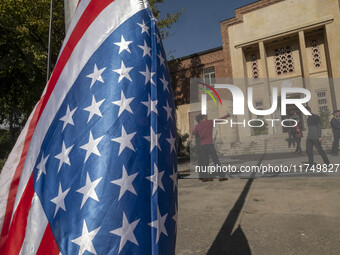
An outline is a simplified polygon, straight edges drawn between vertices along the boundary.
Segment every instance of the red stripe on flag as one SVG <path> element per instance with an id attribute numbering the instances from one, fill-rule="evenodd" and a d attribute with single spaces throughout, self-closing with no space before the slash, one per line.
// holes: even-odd
<path id="1" fill-rule="evenodd" d="M 5 237 L 8 233 L 10 223 L 14 205 L 17 191 L 23 167 L 32 136 L 34 131 L 35 125 L 37 123 L 38 119 L 38 115 L 36 114 L 40 108 L 42 100 L 40 100 L 36 108 L 35 114 L 34 114 L 29 126 L 25 140 L 24 145 L 20 159 L 20 161 L 15 171 L 11 184 L 8 196 L 6 209 L 3 226 L 1 233 L 1 239 Z M 3 242 L 3 240 L 0 245 L 0 252 Z"/>
<path id="2" fill-rule="evenodd" d="M 88 28 L 97 17 L 108 5 L 115 0 L 103 0 L 101 1 L 91 1 L 82 15 L 74 29 L 62 53 L 49 81 L 49 83 L 46 91 L 46 95 L 43 101 L 42 105 L 42 109 L 39 114 L 39 118 L 41 117 L 42 111 L 45 107 L 53 90 L 54 90 L 56 84 L 61 74 L 73 51 L 76 46 Z"/>
<path id="3" fill-rule="evenodd" d="M 14 214 L 11 226 L 10 227 L 5 245 L 3 251 L 0 251 L 1 254 L 16 255 L 20 252 L 25 236 L 25 232 L 29 211 L 34 193 L 33 184 L 33 176 L 32 174 L 22 196 L 19 204 Z"/>
<path id="4" fill-rule="evenodd" d="M 45 254 L 54 255 L 58 255 L 60 252 L 54 237 L 51 228 L 49 224 L 48 224 L 45 231 L 39 247 L 37 251 L 36 255 L 47 255 Z"/>
<path id="5" fill-rule="evenodd" d="M 41 99 L 38 106 L 35 111 L 26 136 L 25 145 L 26 147 L 21 156 L 20 163 L 16 169 L 15 176 L 12 180 L 7 203 L 5 217 L 0 239 L 0 254 L 3 248 L 3 246 L 7 239 L 6 235 L 8 234 L 10 220 L 13 213 L 14 202 L 18 187 L 20 177 L 27 153 L 28 148 L 36 125 L 51 95 L 60 76 L 74 49 L 88 28 L 95 19 L 108 5 L 115 0 L 104 0 L 102 1 L 91 1 L 76 25 L 59 59 L 48 83 L 45 95 Z M 19 230 L 23 233 L 14 233 L 14 237 L 17 234 L 19 236 L 24 236 L 27 218 L 25 220 L 25 225 L 22 225 L 18 228 L 13 227 L 16 231 Z M 21 204 L 27 205 L 27 201 L 23 201 L 23 196 L 22 196 L 17 209 L 24 210 Z M 26 188 L 25 193 L 31 181 L 33 193 L 29 201 L 31 202 L 34 193 L 33 186 L 33 179 L 32 175 Z M 16 242 L 20 249 L 21 247 L 23 238 L 20 243 Z M 16 211 L 14 215 L 18 215 Z M 7 243 L 5 247 L 9 247 Z M 28 213 L 29 208 L 26 208 Z M 14 224 L 14 217 L 13 222 Z"/>

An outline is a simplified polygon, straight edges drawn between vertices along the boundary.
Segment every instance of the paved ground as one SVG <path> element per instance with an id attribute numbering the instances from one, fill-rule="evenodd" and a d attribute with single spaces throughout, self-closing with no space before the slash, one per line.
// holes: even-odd
<path id="1" fill-rule="evenodd" d="M 253 173 L 232 173 L 232 177 L 236 178 L 245 177 L 262 177 L 285 176 L 335 176 L 340 177 L 340 156 L 332 156 L 328 153 L 328 157 L 334 168 L 326 173 L 322 172 L 322 168 L 320 168 L 320 172 L 317 168 L 307 169 L 307 173 L 305 167 L 308 163 L 307 156 L 303 155 L 297 155 L 293 153 L 276 153 L 274 154 L 256 154 L 250 155 L 228 156 L 219 156 L 220 161 L 222 166 L 235 166 L 237 170 L 242 166 L 287 166 L 286 170 L 290 169 L 290 173 L 276 173 L 278 172 L 267 173 L 264 175 L 261 173 L 251 174 Z M 189 161 L 179 164 L 179 170 L 181 171 L 189 169 L 191 170 L 191 174 L 189 178 L 198 178 L 198 173 L 195 173 L 195 167 L 197 163 L 197 159 L 193 158 L 191 164 Z M 314 162 L 320 165 L 318 166 L 319 168 L 324 163 L 320 155 L 316 154 L 314 156 Z"/>
<path id="2" fill-rule="evenodd" d="M 235 178 L 222 182 L 216 181 L 203 183 L 196 179 L 179 179 L 179 216 L 176 254 L 180 255 L 189 254 L 205 254 L 216 255 L 223 254 L 238 255 L 257 254 L 261 255 L 292 254 L 313 255 L 340 254 L 340 178 L 291 176 L 292 177 L 245 179 Z M 179 168 L 184 171 L 188 164 L 181 164 Z M 284 163 L 290 163 L 293 159 L 285 158 Z M 274 160 L 271 156 L 262 162 Z M 333 162 L 338 163 L 338 159 L 334 157 Z"/>

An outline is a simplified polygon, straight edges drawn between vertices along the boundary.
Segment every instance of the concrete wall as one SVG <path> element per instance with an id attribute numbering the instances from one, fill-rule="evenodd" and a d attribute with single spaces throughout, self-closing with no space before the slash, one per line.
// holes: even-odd
<path id="1" fill-rule="evenodd" d="M 259 63 L 259 67 L 262 77 L 275 78 L 275 73 L 273 64 L 272 48 L 279 47 L 288 43 L 292 46 L 295 68 L 294 73 L 281 78 L 297 77 L 302 76 L 306 78 L 323 77 L 340 77 L 340 49 L 339 45 L 340 35 L 340 23 L 339 0 L 296 0 L 274 1 L 263 0 L 235 11 L 236 17 L 225 21 L 221 22 L 222 36 L 224 50 L 225 58 L 230 57 L 230 65 L 229 70 L 234 78 L 252 77 L 249 71 L 249 55 L 255 51 L 260 55 L 259 49 L 257 48 L 260 41 L 264 43 L 267 64 L 268 70 L 263 66 L 263 62 Z M 312 60 L 310 40 L 316 37 L 320 45 L 319 49 L 322 56 L 321 59 L 322 64 L 321 68 L 316 69 L 313 64 Z M 333 91 L 331 87 L 329 92 L 335 95 L 336 101 L 336 107 L 340 109 L 340 85 L 335 82 Z M 301 50 L 301 44 L 299 44 L 299 31 L 304 31 L 303 39 L 305 42 L 305 56 Z M 323 32 L 313 32 L 313 30 L 322 28 Z M 306 73 L 302 72 L 303 65 L 305 61 L 305 67 Z"/>

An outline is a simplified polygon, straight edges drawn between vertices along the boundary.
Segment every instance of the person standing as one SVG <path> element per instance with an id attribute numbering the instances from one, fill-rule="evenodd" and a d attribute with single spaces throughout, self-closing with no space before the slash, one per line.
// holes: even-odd
<path id="1" fill-rule="evenodd" d="M 194 130 L 193 130 L 192 134 L 196 136 L 196 142 L 199 138 L 199 153 L 198 166 L 209 166 L 209 157 L 211 157 L 214 164 L 217 165 L 221 165 L 215 149 L 213 141 L 213 130 L 214 120 L 208 120 L 206 115 L 198 115 L 196 119 L 198 123 Z M 227 180 L 224 173 L 218 173 L 220 181 Z M 201 173 L 200 179 L 203 181 L 212 181 L 212 178 L 201 178 L 202 174 Z M 231 116 L 228 114 L 218 119 L 225 119 Z"/>
<path id="2" fill-rule="evenodd" d="M 300 121 L 300 116 L 299 116 L 297 111 L 294 111 L 292 117 L 290 117 L 298 122 Z"/>
<path id="3" fill-rule="evenodd" d="M 301 154 L 300 155 L 302 154 L 301 143 L 302 137 L 303 137 L 301 121 L 299 120 L 297 125 L 295 127 L 296 133 L 295 131 L 296 147 L 295 153 L 297 154 Z"/>
<path id="4" fill-rule="evenodd" d="M 314 160 L 313 149 L 314 145 L 315 147 L 323 159 L 324 163 L 328 165 L 330 164 L 330 162 L 327 156 L 322 147 L 321 143 L 322 139 L 321 134 L 322 136 L 322 131 L 321 120 L 319 116 L 311 112 L 311 108 L 307 105 L 306 108 L 312 115 L 308 116 L 307 121 L 308 128 L 308 132 L 306 142 L 306 150 L 308 157 L 308 161 L 309 165 L 314 165 Z"/>
<path id="5" fill-rule="evenodd" d="M 294 148 L 295 146 L 296 138 L 295 134 L 296 136 L 296 131 L 294 125 L 293 127 L 294 123 L 293 121 L 288 121 L 288 123 L 289 127 L 287 128 L 288 134 L 288 148 L 290 148 L 292 144 L 293 146 Z M 289 119 L 292 119 L 292 117 L 290 114 Z"/>
<path id="6" fill-rule="evenodd" d="M 338 155 L 338 151 L 340 135 L 340 110 L 335 110 L 333 113 L 333 117 L 330 122 L 332 129 L 334 140 L 333 138 L 332 150 L 332 154 L 333 156 L 337 156 Z"/>

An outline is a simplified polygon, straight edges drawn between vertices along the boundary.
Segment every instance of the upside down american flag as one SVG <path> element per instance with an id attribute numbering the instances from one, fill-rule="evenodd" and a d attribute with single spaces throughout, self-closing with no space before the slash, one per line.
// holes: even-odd
<path id="1" fill-rule="evenodd" d="M 156 21 L 146 0 L 82 0 L 75 13 L 52 74 L 40 100 L 34 108 L 5 165 L 0 176 L 0 254 L 175 254 L 177 213 L 177 160 L 175 109 L 167 63 Z"/>

